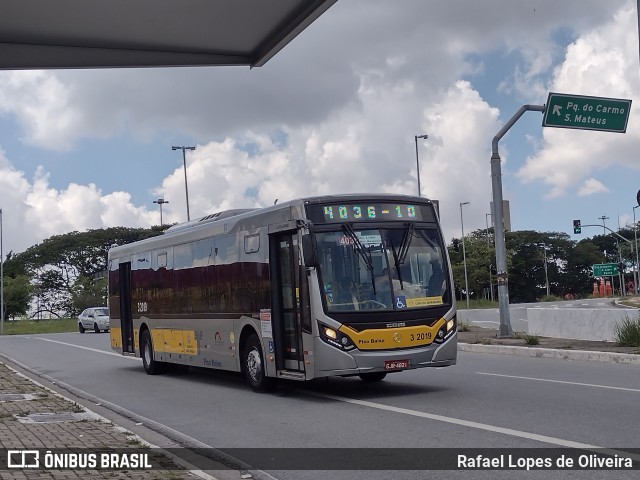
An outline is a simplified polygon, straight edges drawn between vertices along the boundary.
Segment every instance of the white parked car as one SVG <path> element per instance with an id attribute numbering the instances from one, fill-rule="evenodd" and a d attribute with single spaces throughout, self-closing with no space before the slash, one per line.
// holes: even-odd
<path id="1" fill-rule="evenodd" d="M 78 317 L 78 324 L 79 332 L 83 333 L 87 330 L 93 329 L 96 333 L 100 333 L 100 331 L 109 331 L 110 326 L 109 311 L 107 307 L 92 307 L 84 310 Z"/>

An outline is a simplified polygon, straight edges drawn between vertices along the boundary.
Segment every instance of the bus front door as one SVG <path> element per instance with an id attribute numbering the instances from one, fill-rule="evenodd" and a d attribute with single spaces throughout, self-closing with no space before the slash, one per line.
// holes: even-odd
<path id="1" fill-rule="evenodd" d="M 297 232 L 280 232 L 271 235 L 270 248 L 270 269 L 272 273 L 272 318 L 277 370 L 304 371 L 301 330 L 300 285 L 300 268 Z"/>

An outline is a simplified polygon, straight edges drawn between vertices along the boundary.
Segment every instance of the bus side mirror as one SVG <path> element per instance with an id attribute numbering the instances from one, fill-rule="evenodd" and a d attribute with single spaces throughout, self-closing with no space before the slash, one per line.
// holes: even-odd
<path id="1" fill-rule="evenodd" d="M 306 267 L 316 267 L 317 263 L 316 251 L 312 235 L 308 234 L 303 234 L 302 239 L 303 259 Z"/>

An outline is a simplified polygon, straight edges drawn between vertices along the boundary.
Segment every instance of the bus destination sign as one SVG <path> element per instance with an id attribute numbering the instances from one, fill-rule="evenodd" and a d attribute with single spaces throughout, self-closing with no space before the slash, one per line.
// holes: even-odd
<path id="1" fill-rule="evenodd" d="M 313 223 L 318 224 L 352 222 L 399 221 L 424 221 L 431 222 L 435 221 L 433 209 L 426 205 L 417 205 L 393 203 L 346 203 L 344 204 L 329 204 L 323 205 L 319 204 L 307 206 L 307 214 Z"/>

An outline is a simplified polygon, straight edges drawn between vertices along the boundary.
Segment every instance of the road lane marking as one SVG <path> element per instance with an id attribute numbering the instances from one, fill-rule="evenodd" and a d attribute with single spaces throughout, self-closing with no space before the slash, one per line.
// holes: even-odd
<path id="1" fill-rule="evenodd" d="M 86 350 L 103 354 L 112 355 L 121 358 L 132 359 L 138 361 L 142 360 L 137 357 L 126 356 L 113 352 L 105 351 L 89 347 L 82 346 L 50 339 L 46 338 L 36 337 L 32 337 L 40 340 L 60 344 Z"/>
<path id="2" fill-rule="evenodd" d="M 586 450 L 594 450 L 600 453 L 605 453 L 609 455 L 616 455 L 634 459 L 634 461 L 640 461 L 640 455 L 628 453 L 621 450 L 616 450 L 554 437 L 497 426 L 445 416 L 398 407 L 333 395 L 313 392 L 304 392 L 310 395 L 333 400 L 376 409 L 438 421 L 447 423 L 516 437 L 550 444 L 570 448 Z"/>
<path id="3" fill-rule="evenodd" d="M 594 384 L 575 382 L 557 380 L 538 378 L 532 377 L 516 376 L 499 374 L 483 372 L 475 372 L 478 374 L 483 375 L 517 379 L 537 381 L 564 384 L 590 387 L 607 389 L 625 391 L 640 393 L 640 389 L 610 386 Z"/>

